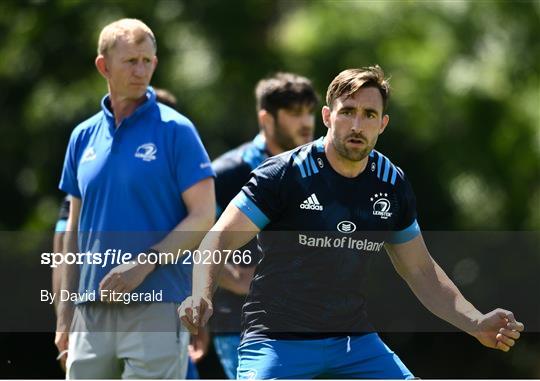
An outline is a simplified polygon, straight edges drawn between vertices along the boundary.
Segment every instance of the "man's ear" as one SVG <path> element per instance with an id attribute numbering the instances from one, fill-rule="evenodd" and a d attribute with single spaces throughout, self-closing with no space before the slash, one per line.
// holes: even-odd
<path id="1" fill-rule="evenodd" d="M 108 79 L 109 73 L 107 66 L 106 59 L 103 55 L 98 55 L 95 60 L 95 65 L 98 71 L 104 78 Z"/>
<path id="2" fill-rule="evenodd" d="M 275 123 L 274 117 L 271 113 L 264 109 L 260 109 L 258 113 L 258 122 L 261 129 L 266 131 L 268 127 L 273 127 Z"/>
<path id="3" fill-rule="evenodd" d="M 321 111 L 322 115 L 322 119 L 324 124 L 327 128 L 330 128 L 330 119 L 331 111 L 329 107 L 324 105 Z"/>
<path id="4" fill-rule="evenodd" d="M 388 114 L 384 114 L 381 122 L 381 126 L 379 130 L 379 135 L 383 133 L 388 125 L 389 121 L 389 116 Z"/>

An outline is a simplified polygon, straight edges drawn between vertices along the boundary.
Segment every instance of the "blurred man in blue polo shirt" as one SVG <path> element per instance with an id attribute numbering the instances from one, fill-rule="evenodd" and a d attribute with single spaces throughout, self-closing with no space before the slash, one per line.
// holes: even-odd
<path id="1" fill-rule="evenodd" d="M 67 378 L 185 378 L 188 334 L 180 331 L 176 315 L 176 304 L 190 293 L 191 267 L 176 260 L 152 264 L 138 253 L 177 253 L 179 249 L 189 250 L 197 246 L 204 233 L 212 224 L 215 212 L 213 175 L 208 156 L 192 123 L 173 109 L 157 102 L 155 93 L 149 84 L 157 63 L 155 38 L 151 30 L 139 20 L 123 19 L 105 26 L 100 35 L 95 63 L 100 74 L 107 80 L 109 94 L 102 99 L 100 112 L 82 123 L 73 131 L 66 153 L 60 189 L 72 196 L 66 231 L 66 252 L 88 253 L 78 265 L 61 265 L 61 291 L 78 292 L 77 298 L 59 302 L 55 343 L 60 351 L 68 349 Z"/>

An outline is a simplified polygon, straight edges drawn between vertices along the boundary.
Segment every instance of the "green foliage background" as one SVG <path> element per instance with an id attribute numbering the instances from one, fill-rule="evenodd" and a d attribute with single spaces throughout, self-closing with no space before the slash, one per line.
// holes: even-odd
<path id="1" fill-rule="evenodd" d="M 0 3 L 0 52 L 1 114 L 0 146 L 4 156 L 0 168 L 4 182 L 1 193 L 4 204 L 0 225 L 2 229 L 48 229 L 55 220 L 59 193 L 56 189 L 69 132 L 77 123 L 96 112 L 107 86 L 93 66 L 99 29 L 108 22 L 125 16 L 141 18 L 157 33 L 160 61 L 153 84 L 171 89 L 179 99 L 181 110 L 195 122 L 212 157 L 252 137 L 257 130 L 254 112 L 253 87 L 258 79 L 278 69 L 298 72 L 312 78 L 323 98 L 330 80 L 344 68 L 379 63 L 392 78 L 393 96 L 390 105 L 391 125 L 378 146 L 405 169 L 416 188 L 422 225 L 429 229 L 537 229 L 540 225 L 540 89 L 539 68 L 540 2 L 536 1 L 238 1 L 87 1 L 60 1 L 4 2 Z M 318 134 L 325 133 L 318 118 Z"/>
<path id="2" fill-rule="evenodd" d="M 86 1 L 66 0 L 4 1 L 0 2 L 0 149 L 1 201 L 0 230 L 52 230 L 62 195 L 57 189 L 66 145 L 73 126 L 97 111 L 99 101 L 106 91 L 106 85 L 93 66 L 100 27 L 120 17 L 135 17 L 144 20 L 157 35 L 159 63 L 153 85 L 170 89 L 178 98 L 180 111 L 194 121 L 212 158 L 254 136 L 257 132 L 253 88 L 258 79 L 277 70 L 294 71 L 312 78 L 323 99 L 329 82 L 343 69 L 379 63 L 392 78 L 393 94 L 390 103 L 390 126 L 377 147 L 405 170 L 415 187 L 421 226 L 427 230 L 538 230 L 540 226 L 540 1 L 484 1 L 232 0 Z M 540 369 L 533 366 L 520 375 L 540 377 Z M 318 136 L 325 130 L 318 116 Z"/>

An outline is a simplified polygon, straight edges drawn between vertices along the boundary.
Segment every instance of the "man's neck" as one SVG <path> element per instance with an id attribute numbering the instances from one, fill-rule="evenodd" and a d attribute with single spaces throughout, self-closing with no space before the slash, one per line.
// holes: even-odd
<path id="1" fill-rule="evenodd" d="M 369 159 L 369 155 L 360 161 L 352 161 L 345 158 L 337 152 L 335 148 L 329 139 L 325 139 L 325 144 L 324 144 L 326 156 L 332 168 L 339 174 L 345 177 L 350 178 L 354 178 L 361 174 L 365 169 Z"/>
<path id="2" fill-rule="evenodd" d="M 146 95 L 142 96 L 140 99 L 136 100 L 129 99 L 116 96 L 116 98 L 112 93 L 110 96 L 111 107 L 115 118 L 115 126 L 118 127 L 123 120 L 133 114 L 139 105 L 140 106 L 146 99 Z"/>
<path id="3" fill-rule="evenodd" d="M 274 156 L 284 152 L 284 151 L 277 143 L 270 139 L 268 139 L 265 135 L 266 147 L 271 156 Z"/>

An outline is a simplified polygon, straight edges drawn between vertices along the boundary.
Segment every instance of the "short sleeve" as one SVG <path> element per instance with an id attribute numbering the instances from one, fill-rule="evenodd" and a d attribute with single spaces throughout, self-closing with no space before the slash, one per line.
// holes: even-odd
<path id="1" fill-rule="evenodd" d="M 221 165 L 217 165 L 214 161 L 213 168 L 216 174 L 215 185 L 216 201 L 218 210 L 216 214 L 218 218 L 224 209 L 236 195 L 245 183 L 249 180 L 250 176 L 251 168 L 242 163 L 234 166 L 232 164 L 227 166 Z"/>
<path id="2" fill-rule="evenodd" d="M 179 135 L 176 140 L 174 150 L 176 161 L 175 173 L 177 184 L 182 193 L 203 179 L 214 176 L 214 172 L 208 155 L 194 126 L 190 124 L 186 124 L 179 128 Z"/>
<path id="3" fill-rule="evenodd" d="M 388 240 L 389 243 L 396 244 L 408 242 L 420 234 L 420 227 L 417 221 L 416 200 L 411 184 L 405 176 L 399 185 L 398 196 L 400 204 L 399 211 L 399 215 L 394 229 Z"/>
<path id="4" fill-rule="evenodd" d="M 231 202 L 236 206 L 262 230 L 266 225 L 277 218 L 281 213 L 283 206 L 280 189 L 285 174 L 286 164 L 279 156 L 267 160 L 251 173 L 251 178 L 241 191 Z"/>
<path id="5" fill-rule="evenodd" d="M 70 197 L 66 195 L 62 201 L 59 211 L 58 218 L 60 220 L 65 219 L 63 220 L 67 220 L 69 216 L 70 204 Z"/>
<path id="6" fill-rule="evenodd" d="M 55 226 L 55 232 L 58 233 L 62 233 L 66 231 L 67 224 L 67 220 L 65 219 L 58 219 Z"/>
<path id="7" fill-rule="evenodd" d="M 63 191 L 68 194 L 72 195 L 78 198 L 81 198 L 81 193 L 78 185 L 77 178 L 77 168 L 78 166 L 77 159 L 79 156 L 77 150 L 77 138 L 78 134 L 76 134 L 75 130 L 72 134 L 69 141 L 65 157 L 61 178 L 59 185 L 59 189 Z"/>

